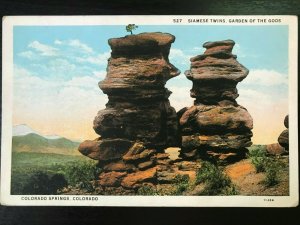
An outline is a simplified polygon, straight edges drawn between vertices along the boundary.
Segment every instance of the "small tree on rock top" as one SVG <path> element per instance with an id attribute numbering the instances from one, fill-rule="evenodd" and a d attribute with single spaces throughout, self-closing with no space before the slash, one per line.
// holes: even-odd
<path id="1" fill-rule="evenodd" d="M 133 32 L 132 31 L 136 29 L 137 27 L 138 29 L 138 26 L 134 24 L 128 24 L 126 27 L 126 31 L 131 33 L 132 36 Z"/>

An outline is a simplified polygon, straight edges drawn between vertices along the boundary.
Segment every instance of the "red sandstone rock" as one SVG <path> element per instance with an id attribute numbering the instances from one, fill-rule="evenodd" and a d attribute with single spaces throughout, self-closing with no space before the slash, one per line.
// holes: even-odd
<path id="1" fill-rule="evenodd" d="M 204 48 L 208 49 L 213 48 L 219 46 L 232 46 L 232 48 L 235 44 L 236 43 L 232 40 L 224 40 L 222 41 L 207 42 L 206 41 L 203 45 Z"/>
<path id="2" fill-rule="evenodd" d="M 84 155 L 88 156 L 88 157 L 96 160 L 105 161 L 109 161 L 119 159 L 121 159 L 125 152 L 127 152 L 130 147 L 131 147 L 132 143 L 131 141 L 124 139 L 99 139 L 101 138 L 90 141 L 85 141 L 79 145 L 79 151 Z"/>
<path id="3" fill-rule="evenodd" d="M 80 152 L 82 154 L 89 157 L 89 158 L 97 160 L 100 156 L 99 147 L 101 141 L 100 138 L 98 138 L 92 141 L 90 140 L 87 140 L 83 142 L 80 144 L 78 149 Z"/>
<path id="4" fill-rule="evenodd" d="M 156 158 L 159 159 L 168 159 L 170 155 L 167 153 L 158 153 L 157 155 L 156 153 Z"/>
<path id="5" fill-rule="evenodd" d="M 287 115 L 284 120 L 284 124 L 286 128 L 289 128 L 289 116 Z"/>
<path id="6" fill-rule="evenodd" d="M 155 182 L 156 176 L 156 168 L 152 168 L 144 171 L 140 171 L 135 173 L 129 174 L 122 180 L 121 185 L 126 188 L 135 188 L 139 187 L 145 182 Z"/>
<path id="7" fill-rule="evenodd" d="M 101 174 L 99 178 L 99 182 L 101 186 L 115 187 L 120 185 L 122 178 L 126 176 L 126 173 L 124 172 L 119 172 L 111 171 L 113 172 L 103 173 Z"/>
<path id="8" fill-rule="evenodd" d="M 278 143 L 273 143 L 275 144 L 270 144 L 266 146 L 266 150 L 269 154 L 274 155 L 280 155 L 286 153 L 285 149 Z"/>
<path id="9" fill-rule="evenodd" d="M 192 159 L 197 157 L 198 155 L 198 150 L 199 149 L 195 148 L 191 150 L 189 149 L 185 149 L 181 151 L 180 156 L 183 158 L 188 159 Z"/>
<path id="10" fill-rule="evenodd" d="M 246 109 L 242 107 L 238 106 L 236 107 L 232 105 L 226 106 L 220 107 L 222 106 L 210 105 L 199 105 L 192 107 L 184 113 L 180 120 L 180 124 L 183 130 L 188 129 L 194 129 L 194 132 L 217 131 L 222 129 L 226 129 L 228 131 L 236 130 L 241 131 L 250 131 L 253 127 L 253 122 L 252 118 Z"/>
<path id="11" fill-rule="evenodd" d="M 152 160 L 148 160 L 150 161 L 143 162 L 138 164 L 138 168 L 141 170 L 145 170 L 153 166 L 154 165 L 154 161 Z"/>
<path id="12" fill-rule="evenodd" d="M 287 150 L 288 150 L 289 146 L 289 133 L 288 129 L 287 129 L 283 131 L 278 138 L 278 143 Z"/>
<path id="13" fill-rule="evenodd" d="M 111 171 L 124 172 L 122 171 L 130 172 L 136 170 L 135 166 L 131 164 L 125 163 L 124 161 L 120 160 L 121 161 L 113 162 L 112 162 L 104 166 L 103 169 L 106 171 Z"/>
<path id="14" fill-rule="evenodd" d="M 119 38 L 115 38 L 109 39 L 108 43 L 111 47 L 113 56 L 134 55 L 152 54 L 159 53 L 163 53 L 167 52 L 167 54 L 171 44 L 175 41 L 175 37 L 170 34 L 157 32 L 155 33 L 143 33 L 135 35 L 130 35 L 123 37 Z"/>
<path id="15" fill-rule="evenodd" d="M 163 165 L 168 166 L 172 164 L 172 160 L 170 159 L 159 159 L 156 161 L 157 165 Z"/>
<path id="16" fill-rule="evenodd" d="M 221 46 L 215 46 L 207 49 L 204 53 L 205 54 L 209 54 L 219 52 L 226 52 L 231 53 L 232 49 L 233 49 L 233 45 L 225 45 Z"/>
<path id="17" fill-rule="evenodd" d="M 186 150 L 193 150 L 199 148 L 201 146 L 201 142 L 199 141 L 201 141 L 199 135 L 195 134 L 193 135 L 186 135 L 182 136 L 182 147 Z"/>
<path id="18" fill-rule="evenodd" d="M 149 159 L 156 151 L 153 149 L 146 149 L 142 143 L 138 142 L 136 142 L 128 151 L 123 157 L 123 160 L 128 161 L 137 161 Z"/>

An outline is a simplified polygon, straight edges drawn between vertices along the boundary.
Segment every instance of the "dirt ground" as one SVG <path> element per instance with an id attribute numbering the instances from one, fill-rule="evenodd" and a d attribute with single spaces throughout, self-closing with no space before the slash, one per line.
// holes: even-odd
<path id="1" fill-rule="evenodd" d="M 227 166 L 225 169 L 226 174 L 228 175 L 236 187 L 240 195 L 264 196 L 285 196 L 289 195 L 289 184 L 288 161 L 288 157 L 279 159 L 284 163 L 285 167 L 279 172 L 279 183 L 271 187 L 267 187 L 264 183 L 264 181 L 266 174 L 264 173 L 256 173 L 255 168 L 251 162 L 250 159 L 246 159 L 231 165 Z"/>

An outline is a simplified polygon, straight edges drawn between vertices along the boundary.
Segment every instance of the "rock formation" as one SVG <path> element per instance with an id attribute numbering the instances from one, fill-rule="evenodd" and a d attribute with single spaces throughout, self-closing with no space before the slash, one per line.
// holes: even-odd
<path id="1" fill-rule="evenodd" d="M 289 151 L 289 132 L 288 128 L 289 126 L 289 116 L 287 115 L 284 120 L 284 124 L 287 129 L 282 132 L 279 136 L 278 138 L 278 142 L 281 146 L 285 148 L 286 151 Z"/>
<path id="2" fill-rule="evenodd" d="M 224 162 L 236 159 L 244 156 L 247 150 L 246 148 L 252 144 L 251 140 L 252 134 L 253 122 L 251 116 L 245 108 L 237 104 L 236 99 L 239 95 L 236 86 L 240 82 L 248 75 L 248 70 L 236 60 L 237 56 L 232 54 L 232 50 L 235 42 L 231 40 L 224 40 L 226 41 L 207 42 L 202 46 L 207 49 L 203 54 L 191 58 L 191 69 L 185 72 L 186 77 L 194 83 L 190 93 L 191 97 L 195 99 L 193 107 L 182 109 L 177 113 L 180 118 L 180 122 L 182 137 L 182 148 L 179 156 L 184 159 L 211 157 Z"/>
<path id="3" fill-rule="evenodd" d="M 272 155 L 282 155 L 286 153 L 285 149 L 278 143 L 272 143 L 274 144 L 270 144 L 266 145 L 266 148 L 267 154 Z"/>
<path id="4" fill-rule="evenodd" d="M 208 42 L 203 45 L 207 49 L 203 55 L 196 56 L 191 59 L 191 69 L 185 73 L 187 78 L 193 81 L 191 96 L 195 99 L 194 106 L 180 110 L 177 114 L 170 104 L 168 99 L 170 92 L 165 87 L 167 80 L 178 75 L 180 71 L 170 63 L 168 57 L 171 45 L 175 39 L 173 35 L 162 33 L 144 33 L 136 35 L 131 35 L 121 38 L 112 38 L 108 42 L 112 50 L 108 63 L 106 78 L 98 84 L 100 88 L 107 95 L 109 100 L 105 109 L 99 111 L 94 121 L 94 130 L 100 137 L 92 141 L 88 140 L 80 144 L 79 150 L 82 154 L 99 161 L 99 165 L 102 169 L 98 183 L 104 191 L 103 193 L 124 194 L 136 193 L 139 188 L 143 186 L 157 187 L 174 183 L 178 174 L 186 174 L 190 177 L 195 177 L 196 171 L 200 165 L 196 158 L 211 157 L 227 161 L 243 156 L 246 151 L 246 147 L 251 145 L 252 130 L 252 119 L 246 109 L 239 105 L 235 100 L 238 96 L 236 85 L 247 76 L 248 70 L 236 61 L 236 56 L 231 53 L 234 43 L 233 41 Z M 168 154 L 163 150 L 169 147 L 181 147 L 180 156 L 182 160 L 171 161 Z"/>
<path id="5" fill-rule="evenodd" d="M 136 35 L 131 35 L 120 38 L 113 38 L 108 41 L 112 51 L 110 59 L 108 61 L 107 74 L 105 79 L 99 83 L 100 89 L 107 95 L 109 100 L 104 110 L 100 110 L 94 121 L 94 131 L 101 136 L 94 141 L 85 141 L 80 145 L 79 150 L 82 154 L 99 161 L 99 164 L 104 171 L 100 176 L 100 184 L 105 187 L 112 187 L 121 186 L 125 188 L 135 188 L 144 183 L 155 183 L 157 179 L 157 171 L 168 162 L 168 155 L 164 153 L 164 149 L 170 146 L 180 146 L 180 137 L 178 131 L 178 120 L 174 108 L 170 106 L 168 98 L 171 92 L 164 87 L 167 81 L 171 78 L 179 75 L 180 71 L 170 63 L 168 57 L 171 45 L 175 40 L 175 36 L 164 33 L 143 33 Z"/>

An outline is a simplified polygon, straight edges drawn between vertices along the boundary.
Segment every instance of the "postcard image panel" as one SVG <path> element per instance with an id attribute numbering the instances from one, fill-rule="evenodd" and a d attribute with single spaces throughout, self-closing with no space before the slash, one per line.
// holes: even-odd
<path id="1" fill-rule="evenodd" d="M 289 207 L 298 205 L 297 54 L 297 16 L 190 16 L 15 16 L 3 18 L 2 125 L 1 156 L 1 204 L 8 205 L 149 206 L 196 206 Z"/>

